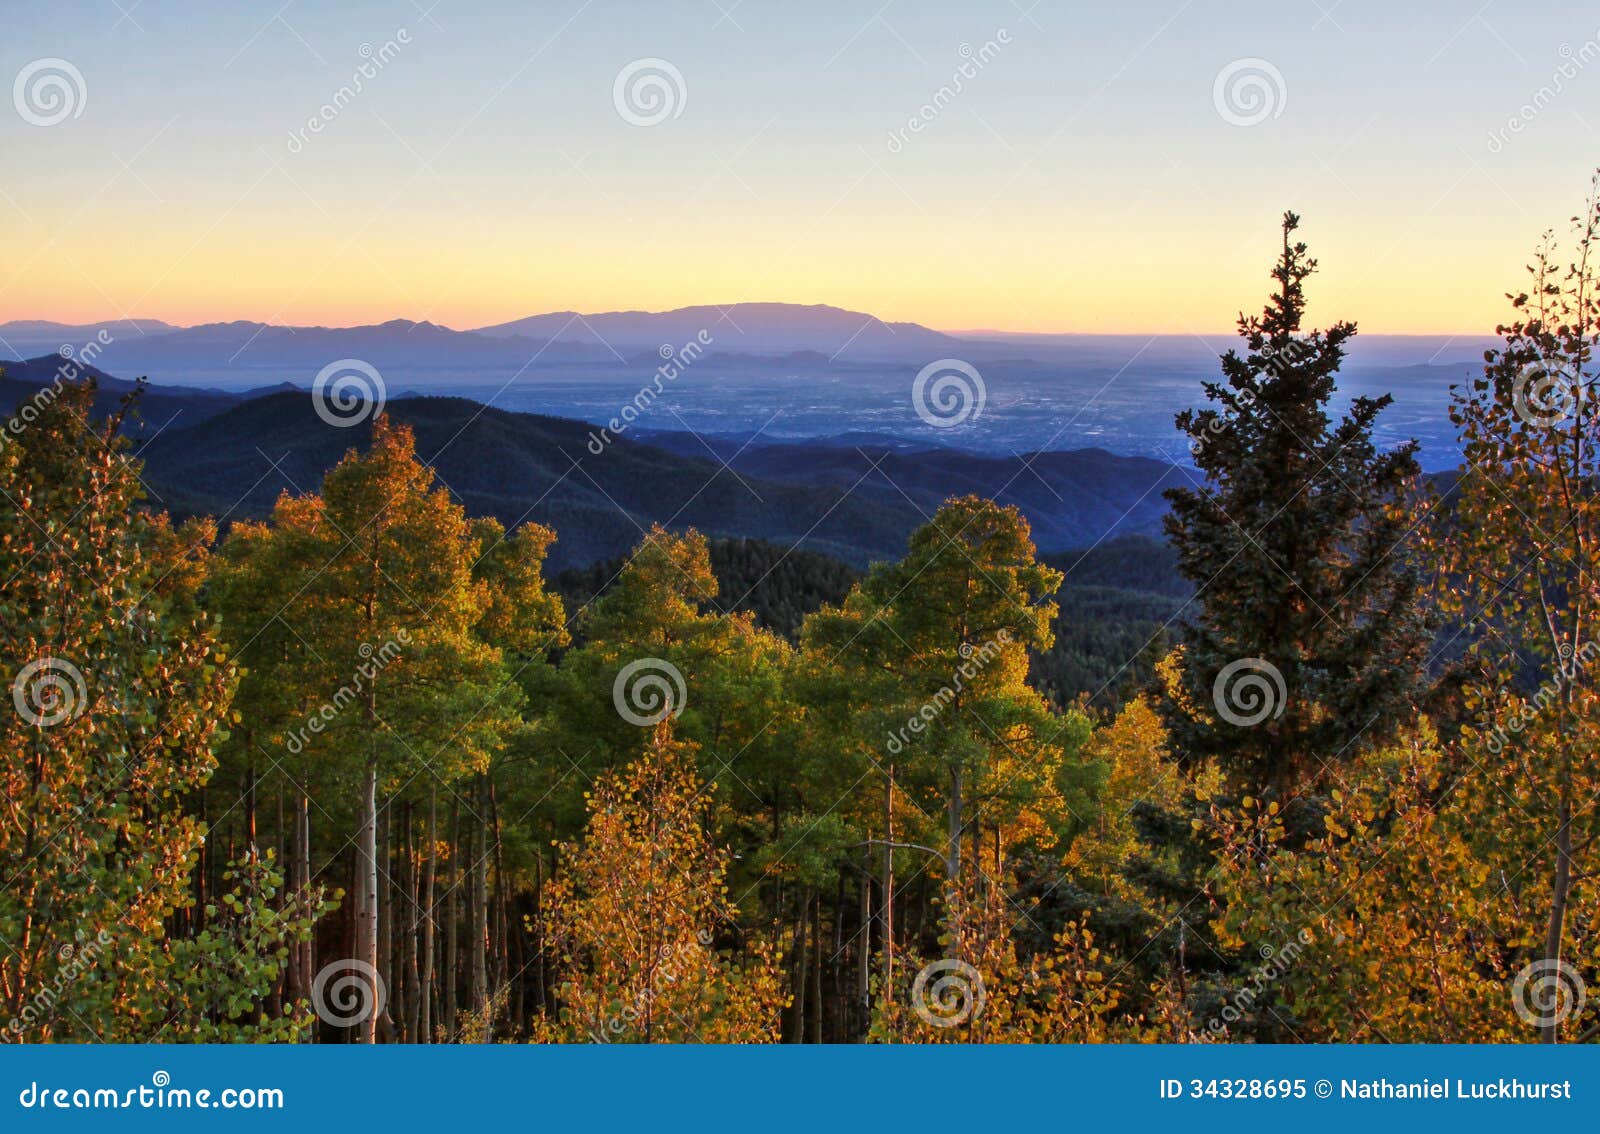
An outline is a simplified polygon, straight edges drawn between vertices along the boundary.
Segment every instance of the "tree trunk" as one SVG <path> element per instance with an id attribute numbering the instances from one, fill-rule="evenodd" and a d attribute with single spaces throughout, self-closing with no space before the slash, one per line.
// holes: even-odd
<path id="1" fill-rule="evenodd" d="M 812 909 L 812 928 L 813 950 L 811 977 L 811 1042 L 821 1045 L 823 1023 L 822 1014 L 822 980 L 824 940 L 821 914 L 822 910 L 821 894 L 817 893 L 813 898 Z"/>
<path id="2" fill-rule="evenodd" d="M 458 995 L 460 971 L 459 927 L 460 891 L 465 877 L 461 869 L 459 801 L 452 802 L 451 837 L 450 841 L 451 883 L 448 888 L 445 921 L 446 930 L 444 968 L 441 977 L 443 984 L 443 1026 L 449 1038 L 454 1039 L 458 1024 Z"/>
<path id="3" fill-rule="evenodd" d="M 1564 934 L 1564 921 L 1571 880 L 1571 804 L 1564 791 L 1558 809 L 1557 856 L 1552 888 L 1551 906 L 1547 926 L 1545 946 L 1545 959 L 1553 968 L 1548 978 L 1558 982 L 1558 996 L 1560 992 L 1562 942 Z M 1550 1044 L 1559 1042 L 1559 1017 L 1553 1008 L 1541 1029 L 1541 1041 Z"/>
<path id="4" fill-rule="evenodd" d="M 479 777 L 475 794 L 475 819 L 471 882 L 471 992 L 469 1008 L 473 1013 L 485 1013 L 488 996 L 487 946 L 488 916 L 487 868 L 489 854 L 487 821 L 483 816 L 486 795 L 483 778 Z"/>
<path id="5" fill-rule="evenodd" d="M 809 886 L 801 885 L 794 929 L 794 1004 L 792 1042 L 804 1044 L 806 1036 L 806 1002 L 808 986 L 809 958 L 809 946 L 807 928 L 810 893 Z"/>
<path id="6" fill-rule="evenodd" d="M 959 767 L 952 767 L 950 771 L 951 782 L 947 813 L 948 823 L 946 871 L 948 883 L 952 886 L 960 885 L 962 856 L 961 839 L 963 828 L 962 776 Z"/>
<path id="7" fill-rule="evenodd" d="M 422 904 L 422 957 L 419 976 L 418 1003 L 419 1018 L 417 1042 L 428 1043 L 433 1039 L 432 1003 L 435 956 L 435 901 L 437 826 L 437 781 L 430 789 L 428 825 L 424 842 L 426 862 Z"/>
<path id="8" fill-rule="evenodd" d="M 379 935 L 378 916 L 377 816 L 376 795 L 377 771 L 375 758 L 369 758 L 364 775 L 362 807 L 362 823 L 359 837 L 361 898 L 357 913 L 357 933 L 358 959 L 368 966 L 370 972 L 377 972 Z M 358 1042 L 376 1043 L 378 1020 L 374 1012 L 359 1027 Z"/>
<path id="9" fill-rule="evenodd" d="M 892 764 L 886 768 L 885 810 L 885 843 L 883 853 L 882 893 L 880 903 L 883 964 L 883 987 L 881 996 L 888 997 L 893 995 L 894 950 L 895 946 L 893 913 L 895 889 L 893 840 L 895 836 L 893 808 L 894 794 L 894 768 Z"/>

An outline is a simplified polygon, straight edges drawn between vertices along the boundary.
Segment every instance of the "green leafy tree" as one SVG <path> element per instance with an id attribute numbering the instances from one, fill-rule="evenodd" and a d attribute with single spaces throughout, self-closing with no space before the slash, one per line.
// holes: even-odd
<path id="1" fill-rule="evenodd" d="M 1575 249 L 1566 265 L 1548 232 L 1529 267 L 1530 287 L 1510 297 L 1516 317 L 1498 328 L 1505 345 L 1487 353 L 1484 374 L 1456 392 L 1451 416 L 1459 428 L 1467 468 L 1452 492 L 1453 511 L 1433 544 L 1440 568 L 1442 606 L 1469 641 L 1463 704 L 1472 726 L 1468 748 L 1491 766 L 1512 765 L 1517 773 L 1499 787 L 1521 806 L 1522 818 L 1485 826 L 1478 837 L 1503 843 L 1493 853 L 1509 870 L 1508 883 L 1524 894 L 1532 876 L 1542 876 L 1537 956 L 1559 977 L 1565 956 L 1593 969 L 1598 949 L 1593 898 L 1582 881 L 1593 874 L 1592 850 L 1600 833 L 1600 767 L 1594 755 L 1600 732 L 1600 691 L 1596 618 L 1600 606 L 1600 389 L 1594 354 L 1600 339 L 1600 205 L 1592 192 L 1583 215 L 1573 218 Z M 1557 1040 L 1557 1022 L 1547 1022 L 1543 1038 Z"/>
<path id="2" fill-rule="evenodd" d="M 528 592 L 526 551 L 492 552 L 492 583 L 474 578 L 474 566 L 485 556 L 483 538 L 416 456 L 411 430 L 378 417 L 367 453 L 350 452 L 324 479 L 320 494 L 279 499 L 267 531 L 246 527 L 225 554 L 235 573 L 252 554 L 264 557 L 244 578 L 276 574 L 274 587 L 233 586 L 233 595 L 267 601 L 234 620 L 245 628 L 280 620 L 292 633 L 268 636 L 259 679 L 282 687 L 248 690 L 252 702 L 312 706 L 304 719 L 276 707 L 270 720 L 287 720 L 287 733 L 272 743 L 297 748 L 324 763 L 354 800 L 357 823 L 356 960 L 379 972 L 380 874 L 377 832 L 381 799 L 431 783 L 451 784 L 469 773 L 481 773 L 519 721 L 520 691 L 505 671 L 502 651 L 477 633 L 485 624 L 510 645 L 520 644 L 516 594 Z M 363 1023 L 361 1039 L 375 1040 L 381 1020 L 373 1013 Z M 242 652 L 245 665 L 254 664 L 253 644 Z M 283 608 L 269 610 L 285 592 L 291 599 Z M 527 545 L 542 555 L 542 535 Z M 488 995 L 478 980 L 475 999 Z"/>
<path id="3" fill-rule="evenodd" d="M 268 1013 L 261 1005 L 281 971 L 281 947 L 306 935 L 325 905 L 317 894 L 285 896 L 250 915 L 251 929 L 231 938 L 172 939 L 173 915 L 191 904 L 190 877 L 207 830 L 183 808 L 216 766 L 211 748 L 223 737 L 236 677 L 210 619 L 200 613 L 196 594 L 213 530 L 203 523 L 174 532 L 163 516 L 142 510 L 139 468 L 119 436 L 120 418 L 91 423 L 94 387 L 68 384 L 5 433 L 0 456 L 0 649 L 9 685 L 0 730 L 4 809 L 0 815 L 0 987 L 12 1032 L 33 1040 L 153 1041 L 177 1031 L 240 1038 L 281 1038 L 304 1027 L 304 1012 Z M 229 963 L 211 965 L 203 997 L 193 996 L 190 965 L 226 954 Z M 242 869 L 259 878 L 254 861 Z"/>

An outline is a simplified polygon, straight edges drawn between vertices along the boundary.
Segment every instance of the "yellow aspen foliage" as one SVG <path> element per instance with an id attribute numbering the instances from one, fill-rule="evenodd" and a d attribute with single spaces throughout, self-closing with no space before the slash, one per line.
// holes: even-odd
<path id="1" fill-rule="evenodd" d="M 761 940 L 748 941 L 740 956 L 725 946 L 735 938 L 735 906 L 724 883 L 730 856 L 712 843 L 702 820 L 708 801 L 695 769 L 695 745 L 673 737 L 671 717 L 659 722 L 643 755 L 623 770 L 602 776 L 588 799 L 588 825 L 581 842 L 561 846 L 561 873 L 546 887 L 545 938 L 558 955 L 558 1012 L 539 1021 L 534 1037 L 541 1042 L 720 1043 L 776 1042 L 782 1013 L 788 1001 L 774 947 Z"/>

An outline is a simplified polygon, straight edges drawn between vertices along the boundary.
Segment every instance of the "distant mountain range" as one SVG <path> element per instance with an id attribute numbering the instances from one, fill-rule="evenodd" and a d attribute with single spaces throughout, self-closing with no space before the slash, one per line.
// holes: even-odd
<path id="1" fill-rule="evenodd" d="M 933 361 L 963 346 L 962 341 L 913 323 L 889 323 L 868 314 L 832 307 L 774 303 L 739 303 L 725 307 L 699 306 L 664 312 L 551 313 L 475 330 L 455 330 L 435 323 L 397 319 L 377 324 L 343 328 L 288 326 L 241 320 L 179 328 L 159 321 L 122 320 L 102 326 L 23 320 L 0 324 L 0 349 L 22 358 L 101 340 L 96 361 L 121 373 L 153 375 L 211 373 L 225 383 L 233 373 L 278 368 L 303 373 L 307 383 L 323 365 L 342 358 L 357 358 L 381 368 L 515 368 L 566 363 L 656 367 L 666 354 L 698 341 L 694 354 L 785 361 L 797 351 L 840 362 L 903 360 Z"/>
<path id="2" fill-rule="evenodd" d="M 242 320 L 182 327 L 156 320 L 120 319 L 103 325 L 24 320 L 0 323 L 0 358 L 24 359 L 95 343 L 94 363 L 121 375 L 147 375 L 159 383 L 245 389 L 286 381 L 307 387 L 322 368 L 341 359 L 358 358 L 396 379 L 389 389 L 444 393 L 560 372 L 567 378 L 634 376 L 645 382 L 669 354 L 691 345 L 695 370 L 732 371 L 763 381 L 800 373 L 808 383 L 823 371 L 856 380 L 871 371 L 908 379 L 928 363 L 947 358 L 1045 379 L 1043 391 L 1065 370 L 1093 381 L 1091 390 L 1125 371 L 1141 380 L 1214 371 L 1216 354 L 1237 343 L 1232 336 L 1047 334 L 971 331 L 957 335 L 833 306 L 762 302 L 691 306 L 663 312 L 549 313 L 467 331 L 404 318 L 355 327 L 289 326 Z M 1449 364 L 1472 364 L 1493 340 L 1478 336 L 1367 336 L 1354 340 L 1349 369 L 1384 367 L 1439 368 Z"/>

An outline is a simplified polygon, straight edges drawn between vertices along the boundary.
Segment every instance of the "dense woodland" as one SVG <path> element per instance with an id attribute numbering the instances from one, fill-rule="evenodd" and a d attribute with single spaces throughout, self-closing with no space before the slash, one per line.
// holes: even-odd
<path id="1" fill-rule="evenodd" d="M 820 555 L 654 527 L 625 559 L 556 573 L 551 547 L 583 534 L 472 515 L 418 458 L 412 429 L 384 418 L 304 493 L 285 493 L 262 519 L 172 518 L 148 500 L 118 416 L 96 415 L 92 382 L 48 386 L 19 407 L 0 437 L 0 655 L 7 668 L 0 857 L 0 990 L 7 1038 L 26 1041 L 662 1042 L 1583 1041 L 1600 1033 L 1600 1010 L 1579 993 L 1600 974 L 1600 907 L 1593 887 L 1600 788 L 1599 578 L 1596 209 L 1592 200 L 1569 241 L 1542 243 L 1482 372 L 1450 406 L 1467 459 L 1447 494 L 1420 477 L 1413 446 L 1381 451 L 1371 437 L 1387 398 L 1330 409 L 1351 324 L 1301 326 L 1315 265 L 1287 215 L 1269 298 L 1179 426 L 1191 438 L 1196 479 L 1169 492 L 1168 546 L 1132 541 L 1042 558 L 1019 511 L 973 495 L 947 500 L 892 558 L 859 572 Z"/>

